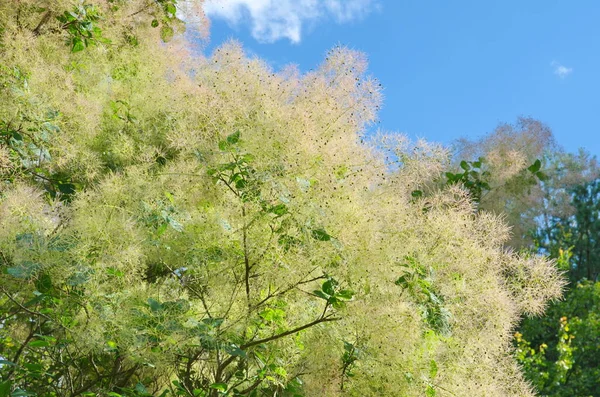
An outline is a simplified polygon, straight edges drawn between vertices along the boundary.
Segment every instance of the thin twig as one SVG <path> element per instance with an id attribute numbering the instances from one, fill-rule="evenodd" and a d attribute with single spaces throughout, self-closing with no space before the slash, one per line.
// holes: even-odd
<path id="1" fill-rule="evenodd" d="M 10 300 L 24 311 L 32 315 L 41 317 L 52 322 L 54 322 L 54 320 L 50 317 L 44 314 L 37 312 L 31 310 L 22 305 L 22 304 L 14 299 L 7 291 L 2 288 L 2 291 L 8 298 Z M 60 326 L 64 328 L 65 327 L 59 324 Z"/>
<path id="2" fill-rule="evenodd" d="M 33 33 L 35 36 L 39 36 L 40 34 L 41 29 L 49 20 L 52 13 L 51 11 L 47 11 L 43 16 L 42 18 L 36 27 L 33 31 Z"/>

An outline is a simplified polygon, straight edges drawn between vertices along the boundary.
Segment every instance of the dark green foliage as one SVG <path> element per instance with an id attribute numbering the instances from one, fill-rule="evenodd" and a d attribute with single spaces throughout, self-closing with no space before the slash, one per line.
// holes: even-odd
<path id="1" fill-rule="evenodd" d="M 60 112 L 52 108 L 47 108 L 40 112 L 20 110 L 9 120 L 0 120 L 0 147 L 8 150 L 11 167 L 0 168 L 0 180 L 6 183 L 12 183 L 18 174 L 27 174 L 32 181 L 42 186 L 51 199 L 59 198 L 68 202 L 81 186 L 67 175 L 55 172 L 47 168 L 47 164 L 53 159 L 48 148 L 53 137 L 61 132 L 59 125 L 61 116 Z M 11 89 L 17 101 L 28 92 L 28 76 L 19 68 L 7 70 L 0 67 L 1 78 Z"/>
<path id="2" fill-rule="evenodd" d="M 177 0 L 155 0 L 156 8 L 153 14 L 154 17 L 151 21 L 151 27 L 156 28 L 160 27 L 160 37 L 165 42 L 170 42 L 176 33 L 176 29 L 182 30 L 186 27 L 181 20 L 177 18 L 176 14 L 177 12 Z"/>
<path id="3" fill-rule="evenodd" d="M 562 301 L 552 304 L 544 317 L 525 319 L 517 335 L 517 357 L 525 369 L 526 374 L 542 395 L 567 397 L 568 396 L 600 396 L 600 309 L 600 283 L 597 278 L 600 273 L 600 245 L 598 239 L 600 232 L 600 179 L 568 188 L 575 213 L 568 216 L 546 216 L 546 224 L 534 233 L 539 249 L 556 258 L 560 267 L 566 271 L 571 283 Z"/>
<path id="4" fill-rule="evenodd" d="M 346 378 L 350 378 L 354 376 L 353 370 L 355 366 L 361 355 L 361 351 L 357 345 L 358 343 L 354 344 L 344 340 L 344 352 L 341 359 L 342 363 L 342 368 L 341 375 L 342 379 L 340 383 L 340 389 L 344 391 L 344 382 Z"/>
<path id="5" fill-rule="evenodd" d="M 447 172 L 445 174 L 448 184 L 454 184 L 461 183 L 470 192 L 473 199 L 476 203 L 480 201 L 483 193 L 491 189 L 488 181 L 489 175 L 489 171 L 482 170 L 482 166 L 486 160 L 480 157 L 477 161 L 460 161 L 460 167 L 463 171 L 457 173 Z"/>
<path id="6" fill-rule="evenodd" d="M 563 301 L 553 304 L 544 317 L 525 319 L 517 336 L 517 357 L 525 369 L 527 376 L 542 395 L 566 397 L 575 396 L 600 396 L 598 386 L 600 382 L 600 282 L 582 281 L 573 286 L 566 294 Z"/>
<path id="7" fill-rule="evenodd" d="M 66 11 L 61 15 L 56 18 L 62 23 L 61 28 L 65 30 L 70 36 L 71 52 L 80 52 L 89 46 L 99 43 L 107 44 L 111 41 L 102 37 L 102 30 L 97 26 L 97 22 L 102 19 L 97 8 L 91 4 L 80 4 L 70 11 Z"/>
<path id="8" fill-rule="evenodd" d="M 479 156 L 479 160 L 471 161 L 462 160 L 458 165 L 460 169 L 458 172 L 454 171 L 449 171 L 444 173 L 445 180 L 443 180 L 443 185 L 451 185 L 460 184 L 469 192 L 472 200 L 475 204 L 480 205 L 484 196 L 493 189 L 501 189 L 505 187 L 501 186 L 492 186 L 492 175 L 488 169 L 485 158 Z M 525 185 L 534 185 L 539 181 L 547 180 L 547 176 L 540 170 L 542 166 L 541 160 L 537 159 L 531 166 L 519 173 L 517 177 L 525 180 Z M 416 199 L 423 197 L 424 193 L 422 190 L 415 190 L 411 192 L 412 197 Z"/>
<path id="9" fill-rule="evenodd" d="M 574 282 L 584 278 L 588 280 L 597 280 L 600 273 L 600 178 L 587 183 L 569 188 L 568 192 L 571 198 L 571 204 L 574 209 L 574 214 L 567 216 L 547 216 L 544 227 L 535 232 L 536 241 L 540 248 L 554 257 L 558 257 L 560 250 L 570 250 L 573 259 L 569 262 L 569 278 Z"/>
<path id="10" fill-rule="evenodd" d="M 345 302 L 351 300 L 354 294 L 351 290 L 344 289 L 340 289 L 339 283 L 333 278 L 329 277 L 322 285 L 322 288 L 319 290 L 314 290 L 313 293 L 316 296 L 322 299 L 326 300 L 327 304 L 337 309 L 341 309 L 345 306 Z"/>
<path id="11" fill-rule="evenodd" d="M 444 298 L 435 288 L 432 280 L 433 276 L 432 272 L 419 263 L 415 257 L 407 256 L 404 262 L 400 265 L 403 269 L 403 274 L 394 283 L 401 287 L 411 295 L 415 301 L 420 307 L 424 319 L 430 328 L 436 332 L 445 335 L 449 335 L 450 331 L 449 321 L 451 317 L 451 313 L 444 307 Z"/>

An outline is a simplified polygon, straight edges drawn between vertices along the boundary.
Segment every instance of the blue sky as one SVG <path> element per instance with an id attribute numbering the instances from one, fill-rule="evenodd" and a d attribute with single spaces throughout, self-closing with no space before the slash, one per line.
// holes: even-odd
<path id="1" fill-rule="evenodd" d="M 369 59 L 369 72 L 383 84 L 385 100 L 380 116 L 379 128 L 402 132 L 413 138 L 420 137 L 447 144 L 462 136 L 475 138 L 492 130 L 501 122 L 512 122 L 520 115 L 537 118 L 551 127 L 559 144 L 571 152 L 583 147 L 593 154 L 600 155 L 600 33 L 600 2 L 596 0 L 580 0 L 573 2 L 553 0 L 516 1 L 443 0 L 209 0 L 208 12 L 212 22 L 210 43 L 205 50 L 210 51 L 228 39 L 237 39 L 249 52 L 266 60 L 276 69 L 288 63 L 296 64 L 305 71 L 317 66 L 323 59 L 327 50 L 338 44 L 365 52 Z"/>

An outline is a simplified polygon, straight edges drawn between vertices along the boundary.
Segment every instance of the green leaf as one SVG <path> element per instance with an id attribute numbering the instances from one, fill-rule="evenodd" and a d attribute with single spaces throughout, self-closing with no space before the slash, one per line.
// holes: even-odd
<path id="1" fill-rule="evenodd" d="M 259 312 L 259 316 L 265 320 L 269 322 L 276 322 L 281 323 L 283 320 L 285 316 L 285 311 L 280 309 L 267 308 L 260 313 Z"/>
<path id="2" fill-rule="evenodd" d="M 338 299 L 339 298 L 347 300 L 351 300 L 353 297 L 354 296 L 354 292 L 350 290 L 341 290 L 335 295 Z"/>
<path id="3" fill-rule="evenodd" d="M 219 141 L 218 146 L 221 151 L 226 151 L 228 149 L 229 145 L 226 140 L 221 140 L 223 141 Z"/>
<path id="4" fill-rule="evenodd" d="M 11 387 L 11 382 L 12 381 L 8 380 L 4 382 L 0 382 L 0 396 L 4 397 L 5 396 L 9 396 Z"/>
<path id="5" fill-rule="evenodd" d="M 322 290 L 328 295 L 333 296 L 335 293 L 335 289 L 337 285 L 337 283 L 334 279 L 330 279 L 326 281 L 325 281 L 322 286 Z"/>
<path id="6" fill-rule="evenodd" d="M 162 236 L 167 229 L 169 224 L 167 223 L 163 223 L 157 228 L 157 232 L 156 233 L 158 237 Z"/>
<path id="7" fill-rule="evenodd" d="M 241 349 L 236 345 L 234 344 L 230 344 L 232 345 L 227 345 L 223 346 L 223 349 L 229 354 L 233 356 L 245 357 L 247 356 L 245 351 Z"/>
<path id="8" fill-rule="evenodd" d="M 456 174 L 456 175 L 450 172 L 446 172 L 445 175 L 448 180 L 448 183 L 453 183 L 459 179 L 460 178 L 459 174 Z"/>
<path id="9" fill-rule="evenodd" d="M 22 135 L 17 132 L 18 131 L 13 131 L 12 134 L 12 139 L 16 140 L 17 141 L 23 141 L 23 139 Z"/>
<path id="10" fill-rule="evenodd" d="M 236 189 L 240 190 L 244 189 L 247 185 L 247 181 L 243 179 L 240 179 L 236 181 L 235 184 Z"/>
<path id="11" fill-rule="evenodd" d="M 255 160 L 255 156 L 251 154 L 245 154 L 241 156 L 241 161 L 245 163 L 249 163 Z"/>
<path id="12" fill-rule="evenodd" d="M 30 248 L 33 246 L 34 242 L 39 241 L 39 239 L 31 233 L 21 233 L 16 236 L 15 239 L 19 246 L 25 248 Z"/>
<path id="13" fill-rule="evenodd" d="M 202 320 L 203 325 L 213 328 L 217 328 L 222 325 L 223 321 L 224 323 L 224 318 L 206 318 Z"/>
<path id="14" fill-rule="evenodd" d="M 285 235 L 281 235 L 278 239 L 278 242 L 283 248 L 286 251 L 290 250 L 291 248 L 295 246 L 299 246 L 301 244 L 300 240 L 297 239 L 291 236 L 287 235 L 283 234 Z"/>
<path id="15" fill-rule="evenodd" d="M 426 397 L 434 397 L 436 396 L 436 392 L 434 388 L 430 385 L 428 385 L 426 390 L 425 393 Z"/>
<path id="16" fill-rule="evenodd" d="M 147 302 L 151 310 L 154 312 L 162 311 L 163 309 L 163 305 L 159 302 L 151 298 L 148 298 Z"/>
<path id="17" fill-rule="evenodd" d="M 111 267 L 106 269 L 106 272 L 108 275 L 120 278 L 124 276 L 124 275 L 123 271 Z"/>
<path id="18" fill-rule="evenodd" d="M 334 297 L 329 297 L 331 298 L 327 301 L 332 305 L 333 308 L 337 309 L 341 309 L 345 307 L 345 302 L 341 300 L 337 299 L 334 295 Z"/>
<path id="19" fill-rule="evenodd" d="M 352 343 L 345 341 L 343 341 L 344 345 L 344 350 L 346 350 L 348 352 L 353 352 L 354 350 L 354 345 Z"/>
<path id="20" fill-rule="evenodd" d="M 84 50 L 86 46 L 83 40 L 77 37 L 76 37 L 72 39 L 73 46 L 72 47 L 71 52 L 74 53 Z"/>
<path id="21" fill-rule="evenodd" d="M 409 282 L 408 275 L 404 275 L 400 277 L 395 281 L 395 283 L 396 285 L 401 286 L 404 288 L 406 288 L 407 287 Z"/>
<path id="22" fill-rule="evenodd" d="M 177 10 L 174 4 L 170 3 L 165 5 L 165 11 L 173 16 L 175 16 Z"/>
<path id="23" fill-rule="evenodd" d="M 89 21 L 84 21 L 79 24 L 80 28 L 81 29 L 87 31 L 91 31 L 93 28 L 93 26 L 91 22 Z"/>
<path id="24" fill-rule="evenodd" d="M 269 209 L 269 213 L 270 212 L 278 216 L 282 216 L 288 213 L 288 209 L 286 205 L 284 204 L 279 204 L 275 206 L 274 206 Z"/>
<path id="25" fill-rule="evenodd" d="M 240 132 L 239 130 L 234 133 L 226 137 L 226 141 L 231 145 L 236 144 L 239 142 L 240 136 Z"/>
<path id="26" fill-rule="evenodd" d="M 162 26 L 161 29 L 160 34 L 161 38 L 165 43 L 170 41 L 173 38 L 174 34 L 174 30 L 172 27 L 168 26 Z"/>
<path id="27" fill-rule="evenodd" d="M 110 341 L 106 341 L 108 342 L 106 343 L 109 348 L 109 349 L 113 350 L 117 349 L 118 346 L 116 342 L 111 340 Z"/>
<path id="28" fill-rule="evenodd" d="M 67 22 L 71 22 L 76 20 L 77 18 L 77 14 L 73 13 L 74 12 L 65 11 L 63 15 L 59 17 L 57 17 L 57 19 L 60 18 L 59 20 Z"/>
<path id="29" fill-rule="evenodd" d="M 48 341 L 44 340 L 33 340 L 35 341 L 31 341 L 29 344 L 30 347 L 46 347 L 50 346 L 50 343 Z"/>
<path id="30" fill-rule="evenodd" d="M 150 394 L 145 387 L 141 382 L 138 382 L 135 387 L 135 391 L 139 393 L 141 393 L 145 395 L 150 395 Z"/>
<path id="31" fill-rule="evenodd" d="M 35 263 L 28 261 L 24 261 L 20 266 L 11 267 L 6 269 L 6 273 L 16 278 L 24 279 L 28 279 L 35 275 L 42 266 L 41 264 Z"/>
<path id="32" fill-rule="evenodd" d="M 460 162 L 460 166 L 463 170 L 468 171 L 469 171 L 471 167 L 470 166 L 467 162 L 463 160 L 463 161 Z"/>
<path id="33" fill-rule="evenodd" d="M 545 181 L 549 179 L 547 175 L 541 171 L 538 171 L 535 175 L 541 182 Z"/>
<path id="34" fill-rule="evenodd" d="M 42 364 L 34 363 L 26 363 L 22 366 L 29 372 L 33 373 L 37 373 L 42 372 L 43 368 L 44 368 Z"/>
<path id="35" fill-rule="evenodd" d="M 207 175 L 209 175 L 211 177 L 215 177 L 215 176 L 219 171 L 217 169 L 213 168 L 209 168 L 207 171 Z"/>
<path id="36" fill-rule="evenodd" d="M 36 281 L 35 285 L 36 285 L 37 290 L 43 293 L 45 293 L 51 290 L 52 288 L 52 282 L 51 277 L 46 274 L 42 274 Z"/>
<path id="37" fill-rule="evenodd" d="M 528 169 L 530 172 L 535 174 L 537 172 L 541 169 L 541 162 L 538 158 Z"/>
<path id="38" fill-rule="evenodd" d="M 415 190 L 411 192 L 411 196 L 415 198 L 419 198 L 423 196 L 423 192 L 420 190 Z"/>
<path id="39" fill-rule="evenodd" d="M 175 230 L 179 232 L 182 232 L 183 230 L 183 225 L 173 218 L 169 216 L 166 218 L 168 224 Z"/>
<path id="40" fill-rule="evenodd" d="M 313 294 L 320 298 L 324 299 L 325 300 L 329 300 L 330 296 L 325 293 L 321 290 L 315 290 L 314 289 Z"/>
<path id="41" fill-rule="evenodd" d="M 437 364 L 435 360 L 431 360 L 430 363 L 429 377 L 432 379 L 435 378 L 438 372 L 438 368 Z"/>
<path id="42" fill-rule="evenodd" d="M 36 396 L 36 393 L 26 391 L 19 388 L 18 388 L 9 395 L 12 397 L 19 397 L 32 396 Z"/>
<path id="43" fill-rule="evenodd" d="M 226 392 L 227 390 L 227 384 L 223 383 L 214 383 L 210 385 L 210 388 L 213 389 L 217 390 L 221 392 Z"/>
<path id="44" fill-rule="evenodd" d="M 153 19 L 151 23 L 151 27 L 155 28 L 159 26 L 159 23 L 157 19 Z"/>
<path id="45" fill-rule="evenodd" d="M 111 44 L 112 42 L 111 40 L 103 37 L 95 37 L 96 42 L 98 42 L 104 44 Z M 96 30 L 97 28 L 93 29 Z M 97 34 L 99 34 L 98 32 Z"/>
<path id="46" fill-rule="evenodd" d="M 331 236 L 323 229 L 315 229 L 313 230 L 312 231 L 312 237 L 317 240 L 322 241 L 329 241 L 331 240 Z"/>
<path id="47" fill-rule="evenodd" d="M 231 163 L 220 164 L 219 166 L 219 170 L 222 171 L 233 171 L 239 165 L 235 162 L 229 162 Z"/>
<path id="48" fill-rule="evenodd" d="M 77 271 L 73 274 L 67 279 L 67 285 L 74 286 L 76 286 L 81 285 L 85 283 L 89 280 L 91 271 L 87 270 L 88 271 Z"/>
<path id="49" fill-rule="evenodd" d="M 13 362 L 8 360 L 1 359 L 3 360 L 0 360 L 0 365 L 16 366 L 17 365 Z M 1 389 L 1 383 L 0 385 L 0 391 Z M 0 396 L 2 395 L 1 393 Z"/>

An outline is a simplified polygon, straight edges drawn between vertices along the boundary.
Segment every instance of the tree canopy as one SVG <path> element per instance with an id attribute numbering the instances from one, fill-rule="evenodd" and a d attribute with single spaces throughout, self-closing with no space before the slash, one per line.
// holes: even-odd
<path id="1" fill-rule="evenodd" d="M 512 355 L 511 338 L 519 317 L 542 312 L 549 300 L 560 296 L 563 281 L 553 263 L 541 256 L 516 254 L 504 248 L 510 232 L 500 216 L 476 209 L 470 192 L 459 184 L 430 189 L 424 196 L 413 193 L 440 177 L 450 160 L 447 150 L 424 142 L 410 144 L 403 137 L 366 134 L 381 102 L 379 84 L 367 75 L 364 55 L 335 47 L 316 70 L 303 74 L 291 67 L 277 72 L 258 59 L 248 57 L 236 43 L 225 44 L 208 57 L 193 55 L 182 36 L 175 1 L 25 1 L 0 4 L 0 223 L 0 357 L 0 395 L 75 396 L 339 396 L 392 395 L 419 396 L 525 396 L 533 394 Z"/>

